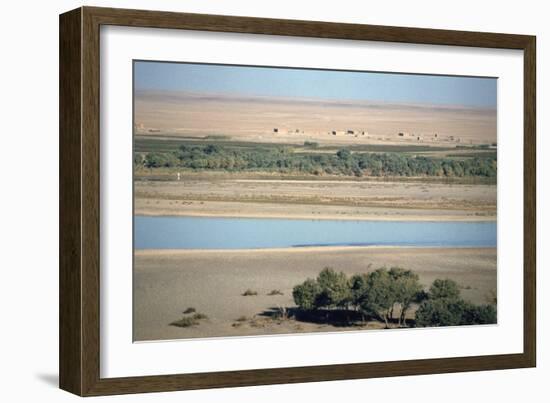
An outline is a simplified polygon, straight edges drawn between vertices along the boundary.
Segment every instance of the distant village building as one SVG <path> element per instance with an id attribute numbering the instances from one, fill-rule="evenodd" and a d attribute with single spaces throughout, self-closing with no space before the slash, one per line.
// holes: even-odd
<path id="1" fill-rule="evenodd" d="M 347 133 L 348 134 L 353 135 L 354 133 L 354 131 L 353 130 L 349 130 L 348 128 Z"/>

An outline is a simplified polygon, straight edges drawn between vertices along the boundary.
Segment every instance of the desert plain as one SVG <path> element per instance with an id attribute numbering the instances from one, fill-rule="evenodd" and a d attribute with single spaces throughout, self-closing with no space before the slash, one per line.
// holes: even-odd
<path id="1" fill-rule="evenodd" d="M 134 215 L 153 217 L 261 218 L 266 219 L 445 222 L 497 222 L 496 149 L 496 109 L 450 105 L 398 104 L 364 101 L 275 98 L 182 92 L 137 91 L 135 95 L 134 136 Z M 474 304 L 485 304 L 497 295 L 497 249 L 492 247 L 321 246 L 317 247 L 251 249 L 135 249 L 134 257 L 134 341 L 140 341 L 379 329 L 385 324 L 375 320 L 347 325 L 311 320 L 277 314 L 294 310 L 293 287 L 328 267 L 348 275 L 368 273 L 380 267 L 401 267 L 415 271 L 426 291 L 435 279 L 451 279 L 459 285 L 461 298 Z M 184 327 L 171 325 L 185 314 L 201 316 L 196 323 Z M 416 304 L 406 315 L 413 324 Z M 400 171 L 392 165 L 397 161 L 407 172 Z M 418 164 L 430 165 L 418 174 Z"/>

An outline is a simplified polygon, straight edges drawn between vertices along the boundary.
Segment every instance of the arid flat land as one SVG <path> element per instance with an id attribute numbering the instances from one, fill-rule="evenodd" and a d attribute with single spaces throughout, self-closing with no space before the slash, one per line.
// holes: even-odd
<path id="1" fill-rule="evenodd" d="M 241 179 L 237 176 L 182 175 L 179 180 L 161 181 L 135 180 L 135 215 L 152 215 L 274 218 L 380 220 L 469 221 L 485 221 L 496 220 L 496 185 L 453 184 L 422 182 L 331 180 L 297 180 Z"/>
<path id="2" fill-rule="evenodd" d="M 176 92 L 135 91 L 135 116 L 136 134 L 160 136 L 229 136 L 233 139 L 254 142 L 299 144 L 305 141 L 315 141 L 321 144 L 406 144 L 449 145 L 489 144 L 497 142 L 496 109 L 449 106 L 394 104 L 363 101 L 254 97 Z"/>
<path id="3" fill-rule="evenodd" d="M 324 247 L 318 248 L 269 249 L 265 250 L 145 250 L 135 250 L 134 288 L 134 339 L 138 341 L 233 336 L 329 331 L 374 329 L 383 327 L 379 322 L 369 322 L 366 326 L 338 327 L 321 323 L 309 323 L 290 319 L 276 320 L 261 314 L 278 307 L 293 307 L 292 288 L 309 277 L 314 278 L 326 265 L 349 275 L 368 272 L 382 266 L 399 266 L 413 270 L 419 274 L 421 283 L 427 287 L 437 278 L 454 280 L 460 285 L 462 298 L 477 304 L 485 303 L 489 293 L 496 292 L 497 280 L 497 257 L 495 248 L 443 248 L 361 247 Z M 208 317 L 197 325 L 185 328 L 170 326 L 170 323 L 181 318 L 189 306 Z M 246 289 L 257 291 L 257 296 L 241 296 Z M 273 290 L 279 290 L 283 295 L 267 295 Z"/>

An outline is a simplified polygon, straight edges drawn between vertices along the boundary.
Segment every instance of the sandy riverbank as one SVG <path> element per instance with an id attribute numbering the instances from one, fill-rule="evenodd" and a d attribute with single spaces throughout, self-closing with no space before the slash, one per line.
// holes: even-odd
<path id="1" fill-rule="evenodd" d="M 378 181 L 260 180 L 243 180 L 228 178 L 193 177 L 182 177 L 180 181 L 157 181 L 135 180 L 135 215 L 164 215 L 230 217 L 319 219 L 449 221 L 496 221 L 496 185 L 384 182 Z"/>
<path id="2" fill-rule="evenodd" d="M 496 248 L 411 248 L 389 247 L 324 247 L 319 248 L 270 249 L 260 250 L 176 250 L 158 250 L 136 251 L 134 274 L 134 336 L 137 341 L 186 338 L 253 335 L 346 330 L 358 330 L 327 325 L 292 321 L 278 322 L 266 319 L 260 314 L 275 307 L 290 307 L 294 305 L 292 299 L 292 287 L 310 277 L 315 277 L 323 267 L 330 266 L 349 275 L 367 272 L 381 266 L 401 266 L 413 270 L 419 274 L 421 282 L 427 286 L 436 278 L 451 278 L 462 286 L 462 297 L 476 303 L 484 303 L 488 294 L 497 289 Z M 192 306 L 209 317 L 196 326 L 185 328 L 169 326 L 171 322 L 180 319 L 184 310 Z M 256 290 L 259 295 L 246 297 L 241 294 L 248 289 Z M 266 295 L 272 290 L 280 290 L 284 295 Z M 378 327 L 376 323 L 371 323 L 367 328 Z M 242 317 L 248 320 L 240 322 L 236 320 Z"/>

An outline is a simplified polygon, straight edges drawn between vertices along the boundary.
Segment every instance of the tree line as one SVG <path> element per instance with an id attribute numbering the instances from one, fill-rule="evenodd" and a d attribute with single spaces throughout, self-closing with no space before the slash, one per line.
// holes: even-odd
<path id="1" fill-rule="evenodd" d="M 462 299 L 458 283 L 448 279 L 436 279 L 426 292 L 420 283 L 418 275 L 412 271 L 397 267 L 388 268 L 380 268 L 367 274 L 356 274 L 349 278 L 343 273 L 327 267 L 321 271 L 316 279 L 308 279 L 293 288 L 293 299 L 298 308 L 304 312 L 313 312 L 325 309 L 327 321 L 329 321 L 330 311 L 334 309 L 347 311 L 360 314 L 363 322 L 370 318 L 384 322 L 387 328 L 396 321 L 398 326 L 410 326 L 407 322 L 407 314 L 415 303 L 418 306 L 413 325 L 419 327 L 446 326 L 481 324 L 493 324 L 497 322 L 496 300 L 484 305 L 475 305 Z"/>
<path id="2" fill-rule="evenodd" d="M 495 156 L 467 158 L 461 159 L 435 158 L 397 153 L 370 153 L 352 152 L 344 147 L 334 153 L 298 153 L 288 147 L 226 147 L 215 144 L 205 145 L 182 145 L 175 151 L 142 153 L 135 153 L 134 164 L 148 168 L 177 167 L 198 170 L 255 171 L 265 171 L 289 173 L 293 172 L 316 175 L 330 174 L 334 175 L 363 176 L 428 176 L 451 177 L 484 177 L 495 178 L 497 173 L 497 161 Z"/>

